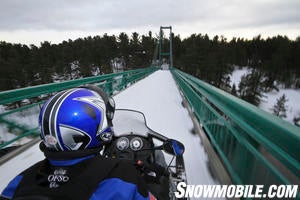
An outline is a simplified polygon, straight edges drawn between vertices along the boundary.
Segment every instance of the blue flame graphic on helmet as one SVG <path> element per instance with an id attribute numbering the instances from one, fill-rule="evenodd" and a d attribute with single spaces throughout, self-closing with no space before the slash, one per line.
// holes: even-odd
<path id="1" fill-rule="evenodd" d="M 57 94 L 45 103 L 41 110 L 39 118 L 39 123 L 41 127 L 41 136 L 46 146 L 58 150 L 73 150 L 97 147 L 101 146 L 101 140 L 99 140 L 101 135 L 111 131 L 110 127 L 108 127 L 106 116 L 106 107 L 100 95 L 91 90 L 82 88 L 77 88 L 75 89 L 71 89 Z"/>

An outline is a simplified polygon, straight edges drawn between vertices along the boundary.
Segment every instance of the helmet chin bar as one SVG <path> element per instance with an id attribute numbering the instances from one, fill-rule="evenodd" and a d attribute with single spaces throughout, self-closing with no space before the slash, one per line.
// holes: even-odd
<path id="1" fill-rule="evenodd" d="M 91 139 L 87 133 L 84 133 L 84 132 L 69 126 L 61 125 L 59 126 L 61 135 L 63 142 L 63 143 L 67 149 L 72 150 L 76 150 L 83 149 L 90 143 Z"/>

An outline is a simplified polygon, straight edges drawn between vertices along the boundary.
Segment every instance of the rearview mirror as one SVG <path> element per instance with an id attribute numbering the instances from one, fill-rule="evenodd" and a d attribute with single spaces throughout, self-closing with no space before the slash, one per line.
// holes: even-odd
<path id="1" fill-rule="evenodd" d="M 163 146 L 163 150 L 168 153 L 175 156 L 182 156 L 184 152 L 185 148 L 183 144 L 182 143 L 178 141 L 173 139 L 170 139 L 165 142 L 164 142 Z"/>

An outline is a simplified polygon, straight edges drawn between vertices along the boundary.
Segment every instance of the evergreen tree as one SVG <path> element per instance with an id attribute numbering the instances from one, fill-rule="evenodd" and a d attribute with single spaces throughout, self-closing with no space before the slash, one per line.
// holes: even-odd
<path id="1" fill-rule="evenodd" d="M 293 118 L 294 125 L 298 126 L 299 128 L 300 126 L 300 113 L 298 113 L 298 115 Z"/>
<path id="2" fill-rule="evenodd" d="M 237 96 L 237 94 L 236 85 L 234 83 L 231 90 L 231 94 L 235 96 Z"/>
<path id="3" fill-rule="evenodd" d="M 220 81 L 220 85 L 219 87 L 224 90 L 228 92 L 231 92 L 231 88 L 230 84 L 231 80 L 230 82 L 230 76 L 227 74 L 222 74 L 222 76 L 220 80 L 222 81 Z"/>
<path id="4" fill-rule="evenodd" d="M 119 56 L 124 58 L 125 59 L 125 63 L 128 63 L 129 59 L 129 38 L 127 34 L 125 33 L 120 33 L 118 37 L 118 44 Z"/>
<path id="5" fill-rule="evenodd" d="M 277 116 L 282 118 L 286 118 L 287 117 L 286 113 L 287 109 L 287 106 L 285 105 L 288 100 L 288 98 L 287 100 L 285 94 L 284 94 L 278 99 L 277 100 L 277 101 L 273 108 L 272 107 L 273 114 Z"/>
<path id="6" fill-rule="evenodd" d="M 264 92 L 269 92 L 273 90 L 279 91 L 279 90 L 275 84 L 276 81 L 275 80 L 274 74 L 271 72 L 270 72 L 265 75 L 265 79 L 262 84 L 263 84 L 264 90 Z"/>
<path id="7" fill-rule="evenodd" d="M 70 70 L 68 74 L 70 78 L 68 79 L 72 80 L 82 78 L 80 69 L 80 65 L 79 61 L 72 61 L 74 62 L 70 63 Z"/>
<path id="8" fill-rule="evenodd" d="M 252 72 L 246 75 L 244 75 L 241 77 L 241 81 L 239 84 L 239 97 L 255 105 L 259 105 L 261 99 L 263 95 L 263 87 L 261 83 L 262 78 L 262 74 L 260 71 L 253 69 Z"/>
<path id="9" fill-rule="evenodd" d="M 101 73 L 111 73 L 110 61 L 115 58 L 124 58 L 127 67 L 134 68 L 150 66 L 155 53 L 156 41 L 151 32 L 147 34 L 143 35 L 134 32 L 130 37 L 125 33 L 121 33 L 117 36 L 105 34 L 102 36 L 79 38 L 75 40 L 68 40 L 58 44 L 52 44 L 46 41 L 42 42 L 39 46 L 32 45 L 28 46 L 19 44 L 12 44 L 4 42 L 0 42 L 0 90 L 6 90 L 38 84 L 51 82 L 53 73 L 62 76 L 69 64 L 77 60 L 80 64 L 81 77 L 92 76 L 92 70 L 94 66 L 101 66 Z M 234 38 L 229 42 L 222 36 L 215 36 L 211 39 L 205 34 L 194 34 L 182 40 L 178 34 L 178 36 L 173 35 L 173 44 L 174 66 L 201 79 L 218 87 L 228 90 L 228 75 L 231 70 L 231 65 L 250 66 L 263 75 L 263 84 L 258 85 L 266 92 L 277 88 L 274 83 L 296 88 L 300 88 L 300 36 L 295 40 L 291 40 L 284 36 L 277 36 L 270 38 L 264 39 L 259 36 L 255 37 L 251 40 L 246 40 L 242 38 Z M 258 91 L 254 83 L 250 83 L 255 78 L 245 77 L 246 82 L 245 85 L 251 85 L 252 89 L 243 85 L 239 92 L 242 93 L 243 98 L 248 100 L 257 104 L 257 94 L 249 91 Z M 168 46 L 168 40 L 163 40 L 166 46 Z"/>

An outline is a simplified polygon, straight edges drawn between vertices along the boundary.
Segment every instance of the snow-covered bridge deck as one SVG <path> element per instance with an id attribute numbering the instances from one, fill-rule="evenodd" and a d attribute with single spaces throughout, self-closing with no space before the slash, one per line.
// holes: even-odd
<path id="1" fill-rule="evenodd" d="M 182 98 L 171 74 L 169 71 L 163 71 L 159 70 L 123 91 L 114 96 L 117 108 L 125 108 L 138 110 L 144 113 L 146 117 L 148 126 L 154 130 L 167 136 L 178 140 L 184 143 L 186 148 L 184 159 L 186 167 L 188 184 L 215 184 L 207 165 L 208 159 L 203 147 L 198 136 L 192 134 L 193 124 L 187 110 L 182 105 Z M 5 186 L 11 179 L 23 170 L 31 165 L 44 158 L 38 147 L 38 143 L 22 153 L 0 166 L 0 190 L 2 191 Z"/>

